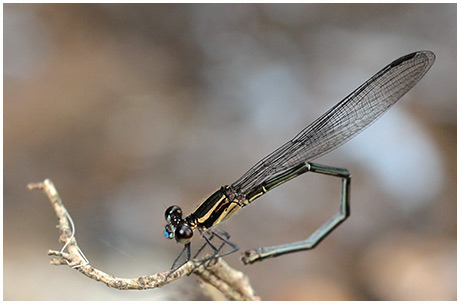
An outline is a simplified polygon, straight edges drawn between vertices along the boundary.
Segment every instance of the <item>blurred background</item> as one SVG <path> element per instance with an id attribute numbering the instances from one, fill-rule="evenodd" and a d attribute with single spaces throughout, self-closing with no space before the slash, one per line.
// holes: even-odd
<path id="1" fill-rule="evenodd" d="M 229 232 L 241 251 L 226 258 L 230 265 L 247 273 L 256 292 L 263 300 L 456 300 L 457 277 L 456 244 L 456 91 L 456 4 L 202 4 L 85 4 L 4 4 L 4 261 L 4 300 L 206 300 L 194 275 L 160 289 L 143 291 L 119 291 L 92 280 L 67 267 L 49 266 L 48 248 L 59 250 L 57 220 L 47 197 L 39 191 L 27 191 L 26 184 L 52 179 L 76 225 L 77 241 L 93 266 L 118 277 L 137 277 L 169 269 L 181 246 L 163 237 L 165 207 L 178 203 L 187 214 L 220 186 L 232 183 L 263 157 L 287 141 L 388 63 L 413 51 L 425 49 L 435 52 L 437 61 L 421 82 L 376 123 L 345 145 L 315 162 L 349 169 L 352 174 L 351 200 L 352 216 L 314 250 L 284 256 L 246 267 L 238 261 L 242 250 L 303 240 L 339 210 L 340 180 L 308 173 L 269 193 L 219 227 Z"/>

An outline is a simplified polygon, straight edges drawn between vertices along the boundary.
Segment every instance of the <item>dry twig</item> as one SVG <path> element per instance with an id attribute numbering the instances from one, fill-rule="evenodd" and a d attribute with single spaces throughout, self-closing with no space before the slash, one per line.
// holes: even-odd
<path id="1" fill-rule="evenodd" d="M 202 266 L 195 268 L 198 262 L 190 261 L 185 264 L 172 274 L 168 275 L 170 271 L 161 272 L 151 275 L 146 275 L 135 278 L 119 278 L 106 273 L 91 266 L 81 250 L 78 246 L 74 235 L 75 229 L 73 222 L 60 197 L 53 183 L 48 178 L 44 182 L 31 184 L 27 185 L 29 189 L 39 189 L 45 192 L 52 204 L 59 221 L 58 229 L 60 230 L 60 236 L 59 241 L 65 244 L 61 251 L 49 250 L 47 255 L 52 256 L 50 263 L 54 265 L 67 265 L 92 279 L 105 283 L 107 286 L 122 290 L 132 289 L 137 290 L 150 289 L 157 288 L 170 283 L 188 274 L 193 273 L 199 277 L 202 281 L 213 286 L 223 294 L 228 300 L 257 300 L 257 299 L 246 275 L 232 268 L 220 258 L 216 260 L 214 265 L 206 267 Z"/>

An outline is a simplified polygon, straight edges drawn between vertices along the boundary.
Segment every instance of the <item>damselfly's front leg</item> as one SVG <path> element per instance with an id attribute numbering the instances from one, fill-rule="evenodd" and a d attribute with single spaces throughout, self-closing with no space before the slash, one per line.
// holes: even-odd
<path id="1" fill-rule="evenodd" d="M 257 261 L 261 261 L 267 258 L 274 257 L 294 252 L 312 249 L 315 247 L 340 224 L 345 221 L 350 214 L 350 195 L 349 197 L 351 176 L 347 169 L 332 167 L 314 163 L 307 162 L 305 172 L 310 172 L 323 174 L 341 178 L 342 180 L 342 187 L 340 203 L 340 209 L 338 213 L 310 236 L 310 237 L 303 241 L 271 247 L 265 247 L 249 250 L 244 253 L 242 257 L 243 264 L 251 264 Z"/>

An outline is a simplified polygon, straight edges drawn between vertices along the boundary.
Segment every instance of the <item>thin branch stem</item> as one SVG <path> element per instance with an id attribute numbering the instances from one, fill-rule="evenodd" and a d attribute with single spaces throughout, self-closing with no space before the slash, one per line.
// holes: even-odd
<path id="1" fill-rule="evenodd" d="M 50 263 L 54 265 L 67 265 L 94 280 L 102 282 L 111 287 L 122 290 L 140 290 L 158 288 L 170 283 L 184 276 L 192 273 L 196 275 L 204 282 L 213 286 L 223 294 L 228 300 L 257 300 L 257 299 L 246 275 L 232 268 L 220 258 L 216 260 L 214 264 L 205 268 L 203 265 L 197 267 L 200 263 L 193 260 L 188 262 L 171 274 L 169 270 L 151 275 L 144 275 L 137 278 L 119 278 L 104 272 L 91 266 L 89 262 L 78 245 L 75 236 L 75 227 L 73 221 L 65 207 L 53 183 L 48 178 L 44 182 L 29 184 L 28 187 L 30 190 L 37 189 L 44 191 L 48 197 L 56 213 L 59 223 L 58 228 L 60 232 L 59 242 L 65 244 L 60 251 L 52 250 L 48 250 L 48 255 L 52 257 Z"/>

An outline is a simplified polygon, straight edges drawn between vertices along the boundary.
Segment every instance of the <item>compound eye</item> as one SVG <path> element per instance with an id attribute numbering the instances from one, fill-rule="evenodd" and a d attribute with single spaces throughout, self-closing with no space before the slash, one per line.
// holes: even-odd
<path id="1" fill-rule="evenodd" d="M 181 219 L 182 217 L 182 211 L 180 207 L 176 205 L 175 205 L 168 207 L 165 212 L 165 218 L 167 222 L 171 222 L 173 219 L 177 219 L 177 218 Z"/>
<path id="2" fill-rule="evenodd" d="M 178 228 L 178 229 L 175 236 L 177 242 L 184 244 L 186 244 L 190 242 L 192 237 L 193 237 L 193 233 L 192 229 L 188 226 L 187 225 L 183 225 Z"/>
<path id="3" fill-rule="evenodd" d="M 174 230 L 171 226 L 172 225 L 166 225 L 165 228 L 164 232 L 164 236 L 169 239 L 173 239 L 175 235 Z"/>

